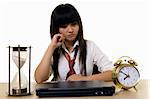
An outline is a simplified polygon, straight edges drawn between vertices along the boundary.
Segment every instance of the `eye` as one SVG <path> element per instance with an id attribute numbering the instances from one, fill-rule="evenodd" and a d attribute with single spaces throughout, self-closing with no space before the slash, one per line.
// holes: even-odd
<path id="1" fill-rule="evenodd" d="M 77 22 L 70 23 L 72 24 L 70 25 L 74 26 L 78 24 Z"/>
<path id="2" fill-rule="evenodd" d="M 61 25 L 60 28 L 65 28 L 69 25 L 66 24 L 65 25 Z"/>

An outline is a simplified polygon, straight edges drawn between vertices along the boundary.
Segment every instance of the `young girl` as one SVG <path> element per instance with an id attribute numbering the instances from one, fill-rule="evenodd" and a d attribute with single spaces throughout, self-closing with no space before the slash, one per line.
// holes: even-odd
<path id="1" fill-rule="evenodd" d="M 41 83 L 49 78 L 51 74 L 54 74 L 54 79 L 52 80 L 66 80 L 70 81 L 89 80 L 99 80 L 108 81 L 112 79 L 112 70 L 113 66 L 112 64 L 102 52 L 92 41 L 86 40 L 84 39 L 83 35 L 83 31 L 82 22 L 79 14 L 75 7 L 70 4 L 61 4 L 56 7 L 53 11 L 51 16 L 50 31 L 51 37 L 51 41 L 40 63 L 36 69 L 35 74 L 35 79 L 37 83 Z M 100 73 L 92 75 L 94 65 L 98 66 L 98 70 Z"/>

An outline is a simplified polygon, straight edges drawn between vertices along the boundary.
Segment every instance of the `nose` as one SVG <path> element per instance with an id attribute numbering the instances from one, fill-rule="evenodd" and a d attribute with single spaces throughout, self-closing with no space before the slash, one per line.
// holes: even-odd
<path id="1" fill-rule="evenodd" d="M 68 33 L 72 33 L 73 31 L 73 27 L 70 25 L 68 25 Z"/>

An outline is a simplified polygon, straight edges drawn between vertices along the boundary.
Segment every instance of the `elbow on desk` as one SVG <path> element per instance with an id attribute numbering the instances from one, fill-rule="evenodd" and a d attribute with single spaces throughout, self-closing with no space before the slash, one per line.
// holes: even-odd
<path id="1" fill-rule="evenodd" d="M 45 81 L 49 79 L 42 80 L 44 79 L 39 79 L 35 77 L 35 80 L 37 84 L 43 83 Z"/>
<path id="2" fill-rule="evenodd" d="M 43 82 L 47 80 L 48 80 L 48 78 L 44 79 L 42 78 L 44 77 L 37 77 L 39 76 L 35 74 L 34 77 L 37 84 L 38 82 L 38 84 Z"/>

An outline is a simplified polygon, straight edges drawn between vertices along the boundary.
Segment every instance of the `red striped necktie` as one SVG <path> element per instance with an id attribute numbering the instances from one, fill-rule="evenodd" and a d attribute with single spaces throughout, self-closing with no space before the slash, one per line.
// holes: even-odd
<path id="1" fill-rule="evenodd" d="M 66 79 L 71 75 L 76 74 L 76 73 L 73 67 L 74 67 L 75 62 L 78 50 L 78 46 L 76 46 L 74 50 L 75 50 L 74 56 L 72 60 L 71 59 L 70 55 L 64 50 L 63 53 L 65 56 L 67 60 L 69 65 L 69 69 L 70 69 L 68 73 L 67 74 Z"/>

